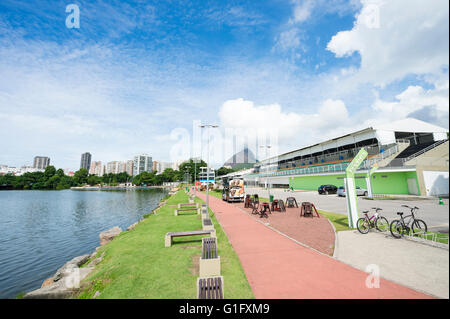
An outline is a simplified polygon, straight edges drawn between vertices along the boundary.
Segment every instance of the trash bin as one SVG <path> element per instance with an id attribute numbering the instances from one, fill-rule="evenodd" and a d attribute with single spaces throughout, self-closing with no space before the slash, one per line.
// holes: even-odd
<path id="1" fill-rule="evenodd" d="M 270 195 L 269 200 L 272 204 L 274 197 L 273 195 Z"/>

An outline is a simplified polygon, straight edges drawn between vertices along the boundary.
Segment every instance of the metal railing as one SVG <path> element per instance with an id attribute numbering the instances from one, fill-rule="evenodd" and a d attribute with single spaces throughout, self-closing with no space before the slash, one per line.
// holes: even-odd
<path id="1" fill-rule="evenodd" d="M 281 171 L 273 171 L 256 173 L 253 175 L 257 175 L 261 177 L 270 177 L 281 176 L 296 175 L 315 174 L 335 172 L 342 172 L 346 169 L 350 162 L 336 164 L 302 168 L 288 169 Z M 410 143 L 409 140 L 398 139 L 394 145 L 383 152 L 369 159 L 366 159 L 360 166 L 359 170 L 370 169 L 374 164 L 386 159 L 399 151 L 399 147 L 398 143 Z"/>
<path id="2" fill-rule="evenodd" d="M 360 168 L 367 169 L 371 168 L 374 164 L 386 159 L 394 154 L 399 152 L 399 148 L 398 143 L 401 141 L 396 141 L 398 142 L 392 147 L 374 157 L 367 159 L 361 164 Z M 408 143 L 410 142 L 406 140 L 405 142 L 402 141 L 404 143 Z"/>
<path id="3" fill-rule="evenodd" d="M 404 159 L 404 162 L 406 162 L 413 159 L 418 156 L 419 156 L 432 149 L 448 141 L 448 139 L 444 140 L 440 140 L 417 152 Z"/>

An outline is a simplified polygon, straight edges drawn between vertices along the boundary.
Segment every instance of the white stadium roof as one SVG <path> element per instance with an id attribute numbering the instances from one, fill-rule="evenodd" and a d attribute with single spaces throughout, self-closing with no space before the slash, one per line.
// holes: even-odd
<path id="1" fill-rule="evenodd" d="M 322 142 L 276 156 L 264 160 L 259 163 L 264 164 L 269 160 L 276 159 L 280 160 L 310 154 L 328 149 L 330 149 L 373 138 L 375 138 L 383 145 L 391 144 L 396 142 L 395 136 L 395 132 L 422 133 L 428 133 L 433 134 L 435 140 L 447 139 L 447 134 L 450 130 L 423 121 L 412 118 L 406 118 L 404 119 L 383 124 L 374 125 L 370 127 Z"/>
<path id="2" fill-rule="evenodd" d="M 381 130 L 399 132 L 403 132 L 426 133 L 445 133 L 449 132 L 449 130 L 414 118 L 408 118 L 400 120 L 384 124 L 371 126 L 373 130 Z"/>

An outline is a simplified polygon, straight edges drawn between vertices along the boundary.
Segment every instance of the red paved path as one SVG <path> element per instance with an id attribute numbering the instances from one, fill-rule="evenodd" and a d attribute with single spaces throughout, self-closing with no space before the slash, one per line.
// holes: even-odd
<path id="1" fill-rule="evenodd" d="M 265 226 L 232 205 L 210 195 L 209 203 L 211 209 L 224 230 L 239 258 L 253 292 L 256 298 L 296 298 L 301 299 L 310 298 L 325 299 L 350 298 L 354 299 L 367 298 L 431 298 L 426 295 L 383 279 L 380 280 L 380 288 L 366 288 L 365 283 L 368 274 L 336 260 L 300 245 Z M 205 201 L 205 194 L 196 193 L 201 199 Z"/>

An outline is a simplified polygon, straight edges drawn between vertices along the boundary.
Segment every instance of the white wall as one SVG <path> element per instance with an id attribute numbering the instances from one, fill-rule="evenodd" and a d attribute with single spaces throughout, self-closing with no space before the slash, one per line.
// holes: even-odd
<path id="1" fill-rule="evenodd" d="M 449 171 L 423 171 L 424 182 L 425 182 L 426 193 L 428 196 L 439 195 L 449 195 Z"/>

